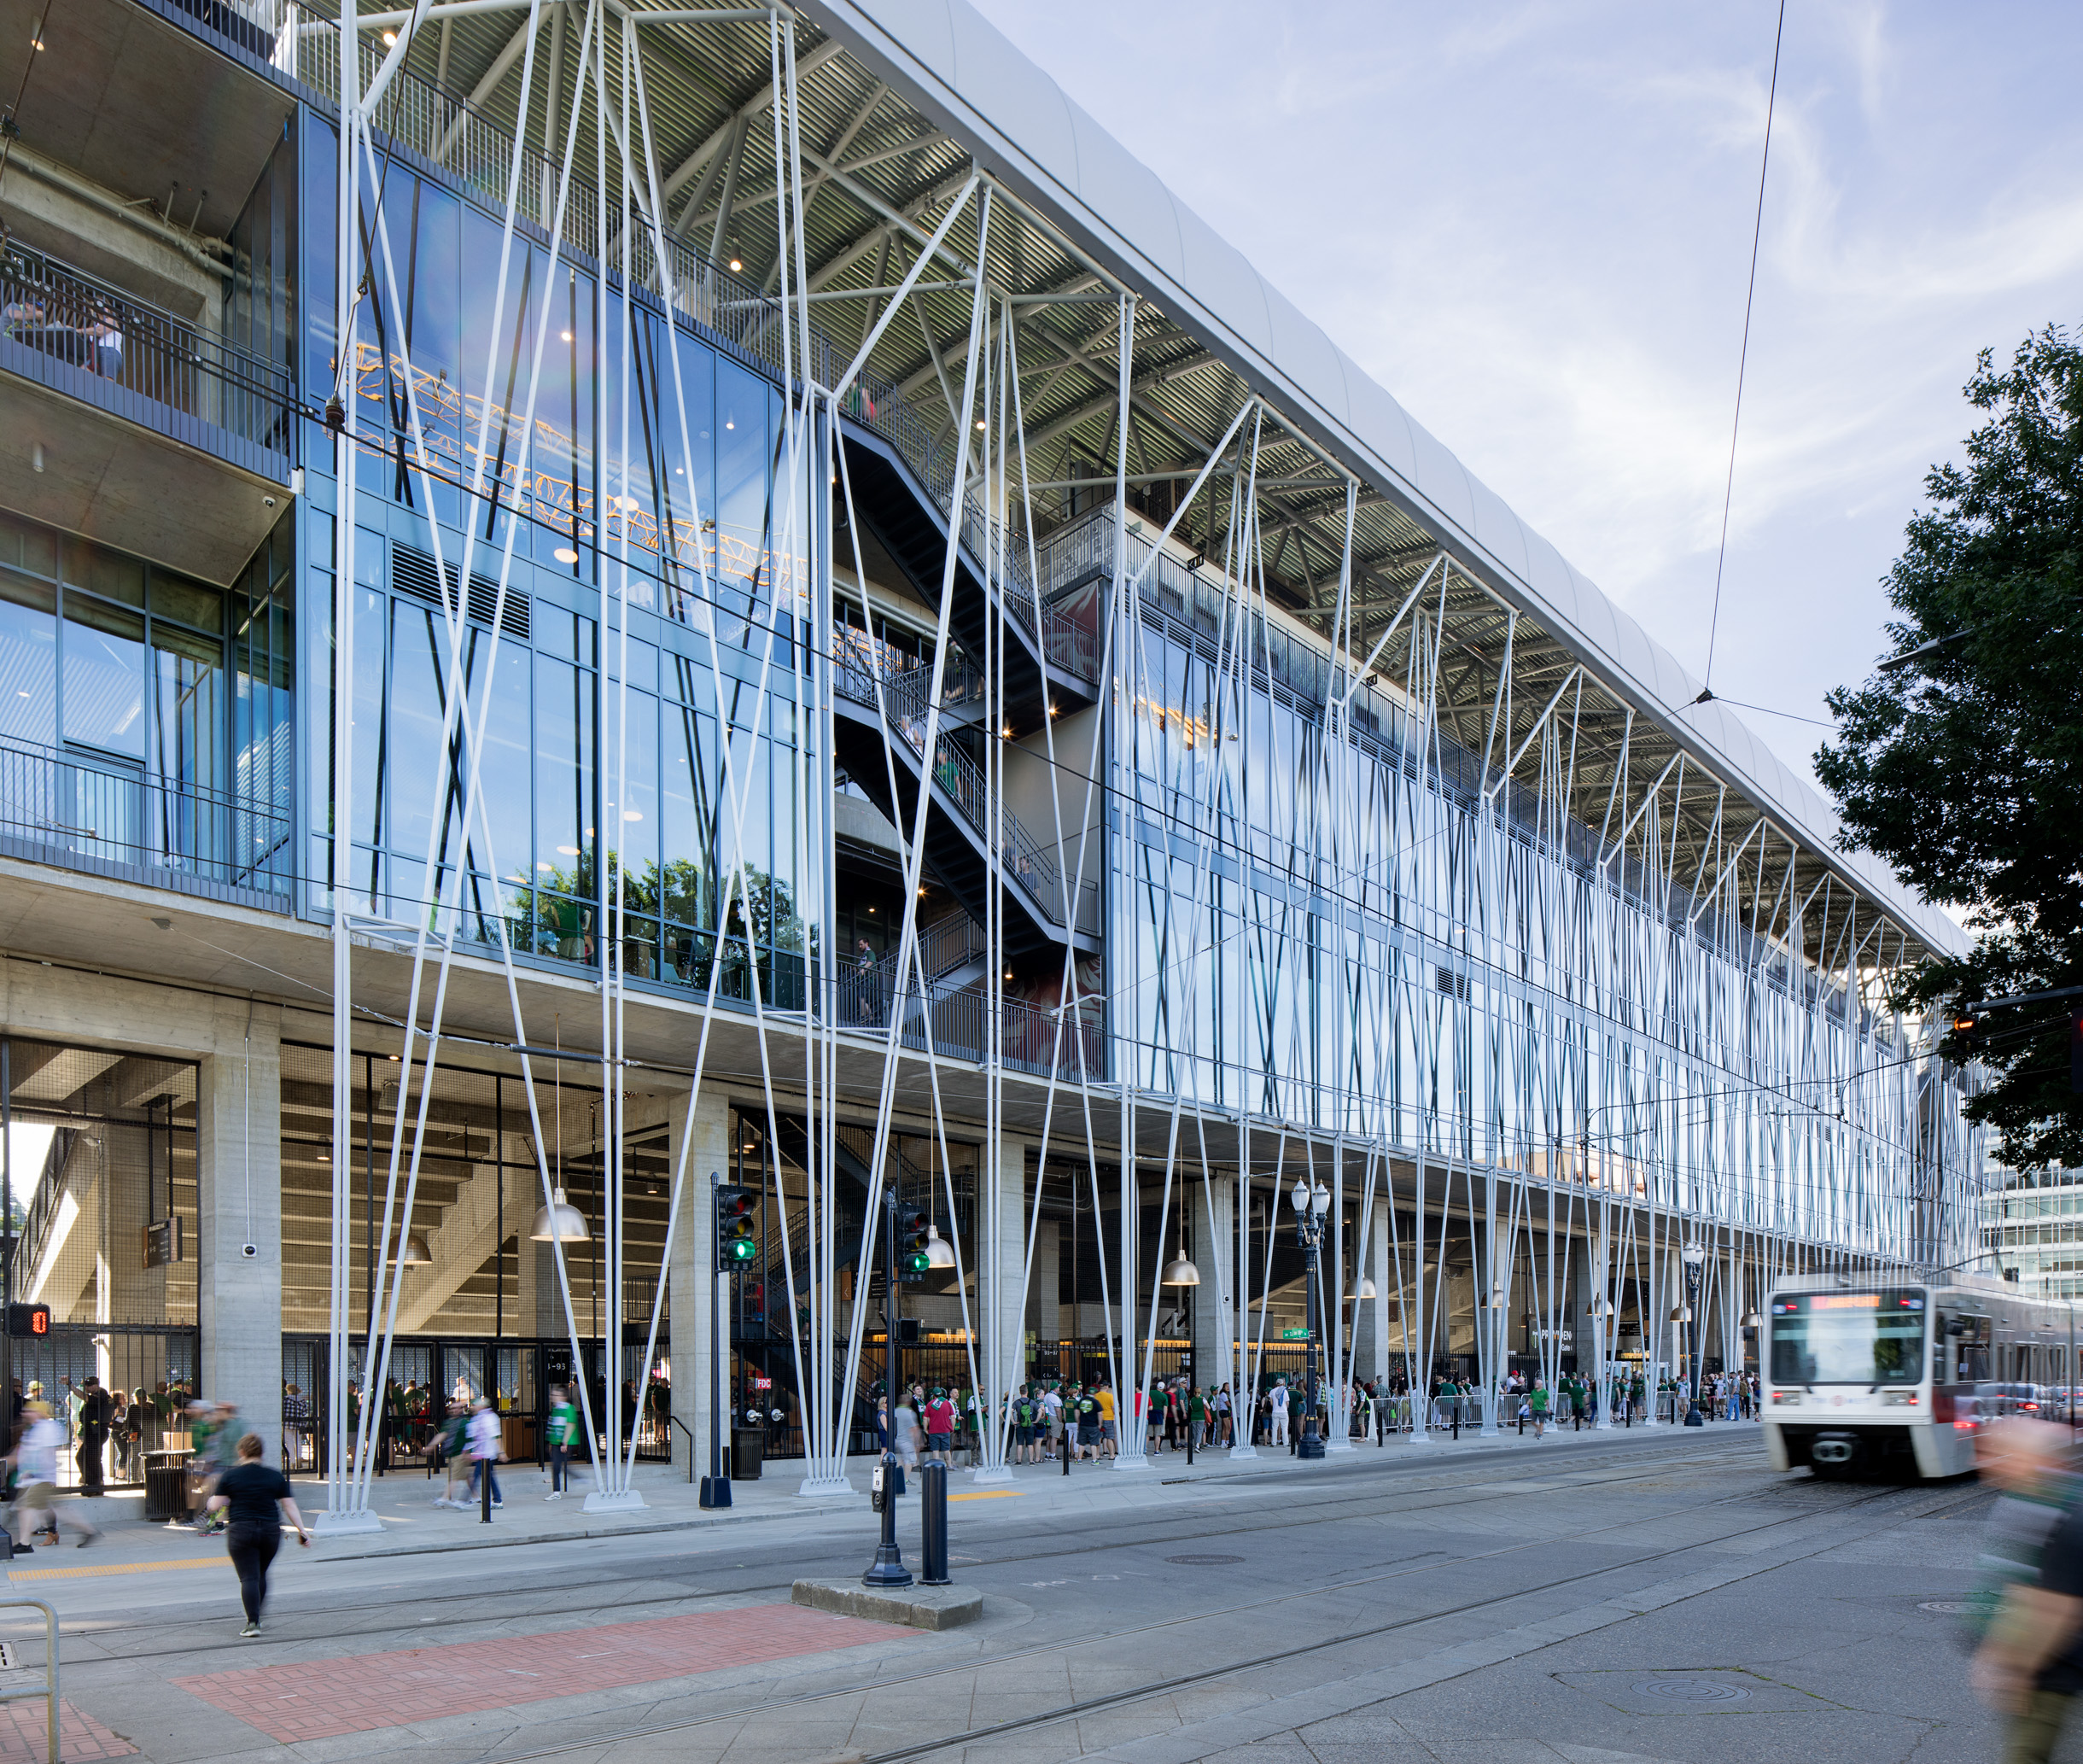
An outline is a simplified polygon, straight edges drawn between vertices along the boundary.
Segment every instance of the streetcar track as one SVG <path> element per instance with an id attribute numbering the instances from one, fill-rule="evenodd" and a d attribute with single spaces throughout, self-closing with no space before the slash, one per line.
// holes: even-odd
<path id="1" fill-rule="evenodd" d="M 1472 1488 L 1450 1481 L 1418 1488 L 1324 1490 L 1322 1498 L 1304 1506 L 1286 1506 L 1245 1528 L 1252 1535 L 1277 1533 L 1335 1520 L 1337 1508 L 1366 1502 L 1370 1519 L 1428 1516 L 1507 1498 L 1512 1491 L 1493 1485 Z M 688 1604 L 765 1592 L 788 1592 L 799 1575 L 780 1580 L 604 1599 L 558 1609 L 534 1610 L 514 1614 L 527 1618 L 578 1619 L 610 1610 L 620 1612 L 645 1606 Z M 69 1670 L 79 1671 L 98 1666 L 219 1652 L 252 1652 L 250 1645 L 230 1640 L 120 1651 L 67 1662 Z M 536 1592 L 555 1592 L 567 1583 L 551 1580 L 537 1586 L 517 1588 L 508 1586 L 442 1594 L 409 1590 L 400 1596 L 415 1613 L 432 1605 L 527 1597 Z M 994 1568 L 1089 1554 L 1099 1546 L 1088 1539 L 1073 1545 L 971 1558 L 965 1566 Z M 394 1612 L 401 1601 L 394 1598 L 345 1604 L 285 1608 L 279 1621 L 338 1617 L 364 1611 Z M 195 1620 L 184 1617 L 149 1623 L 76 1625 L 70 1633 L 86 1640 L 166 1630 Z M 1574 1487 L 1591 1492 L 1667 1474 L 1671 1461 L 1661 1459 L 1635 1475 L 1599 1475 L 1581 1480 Z M 1133 1548 L 1156 1547 L 1167 1544 L 1204 1540 L 1209 1534 L 1204 1524 L 1191 1528 L 1135 1537 Z M 416 1617 L 411 1622 L 393 1621 L 349 1633 L 357 1639 L 391 1633 L 411 1638 L 422 1628 Z M 1753 1456 L 1747 1452 L 1719 1451 L 1677 1460 L 1686 1465 L 1710 1468 Z M 1451 1557 L 1430 1564 L 1434 1568 L 1486 1559 L 1491 1555 L 1535 1546 L 1530 1544 L 1509 1546 L 1508 1551 Z M 1745 1490 L 1683 1509 L 1687 1513 L 1757 1495 Z M 1152 1515 L 1131 1511 L 1091 1517 L 1115 1522 L 1117 1528 Z M 1309 1589 L 1310 1594 L 1338 1592 L 1368 1581 Z M 1174 1524 L 1207 1516 L 1205 1508 L 1195 1515 L 1167 1515 Z M 316 1637 L 277 1634 L 276 1640 L 286 1642 L 307 1641 Z M 1570 1468 L 1579 1473 L 1597 1468 L 1577 1460 Z M 1393 1499 L 1397 1504 L 1385 1510 L 1380 1503 Z M 1572 1491 L 1546 1487 L 1542 1492 L 1560 1493 Z M 382 1557 L 359 1557 L 357 1562 L 382 1561 Z M 1625 1469 L 1625 1461 L 1613 1459 L 1607 1462 Z M 1426 1496 L 1450 1496 L 1444 1500 L 1427 1500 Z M 1509 1481 L 1535 1481 L 1533 1476 L 1519 1476 Z M 1249 1609 L 1249 1605 L 1225 1609 Z"/>
<path id="2" fill-rule="evenodd" d="M 966 1659 L 900 1675 L 877 1674 L 865 1682 L 725 1709 L 679 1721 L 638 1726 L 524 1751 L 486 1755 L 477 1764 L 519 1764 L 608 1748 L 726 1721 L 771 1714 L 813 1703 L 988 1669 L 995 1671 L 1027 1661 L 1314 1598 L 1510 1556 L 1552 1545 L 1555 1539 L 1540 1538 L 1443 1562 L 1426 1557 L 1405 1568 L 1332 1586 L 1282 1592 L 1275 1596 L 1111 1631 L 1073 1636 L 1013 1652 Z M 868 1756 L 865 1764 L 891 1764 L 1090 1714 L 1417 1626 L 1459 1616 L 1693 1552 L 1729 1539 L 1831 1515 L 1832 1509 L 1814 1509 L 1581 1571 L 1304 1644 L 1065 1704 L 1057 1709 L 939 1737 Z M 1925 1492 L 1919 1487 L 1878 1489 L 1835 1511 L 1847 1513 Z M 1681 1518 L 1753 1497 L 1747 1490 L 1695 1503 L 1665 1517 Z M 1930 1517 L 1968 1504 L 1982 1492 L 1977 1488 L 1912 1516 Z M 1572 1535 L 1572 1542 L 1639 1524 L 1631 1518 Z M 1820 1554 L 1852 1539 L 1835 1535 L 1806 1555 Z"/>

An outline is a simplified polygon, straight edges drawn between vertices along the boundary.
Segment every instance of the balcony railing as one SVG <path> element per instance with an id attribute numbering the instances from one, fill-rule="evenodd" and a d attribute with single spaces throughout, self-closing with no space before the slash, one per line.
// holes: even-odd
<path id="1" fill-rule="evenodd" d="M 292 448 L 291 383 L 287 369 L 249 354 L 57 260 L 12 244 L 0 258 L 0 366 L 280 482 L 286 481 Z"/>
<path id="2" fill-rule="evenodd" d="M 293 887 L 287 868 L 292 826 L 286 809 L 106 761 L 0 736 L 0 837 L 23 856 L 107 873 L 108 867 L 126 867 L 149 883 L 241 891 L 286 897 Z"/>

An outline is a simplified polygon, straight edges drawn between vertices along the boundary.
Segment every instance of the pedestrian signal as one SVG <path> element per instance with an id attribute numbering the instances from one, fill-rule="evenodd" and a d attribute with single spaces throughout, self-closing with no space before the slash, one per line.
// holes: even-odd
<path id="1" fill-rule="evenodd" d="M 50 1334 L 50 1309 L 46 1303 L 12 1303 L 8 1305 L 8 1335 L 15 1338 L 44 1337 Z"/>
<path id="2" fill-rule="evenodd" d="M 754 1221 L 759 1198 L 751 1191 L 734 1187 L 720 1187 L 715 1190 L 717 1265 L 720 1270 L 736 1270 L 756 1260 L 758 1252 Z"/>

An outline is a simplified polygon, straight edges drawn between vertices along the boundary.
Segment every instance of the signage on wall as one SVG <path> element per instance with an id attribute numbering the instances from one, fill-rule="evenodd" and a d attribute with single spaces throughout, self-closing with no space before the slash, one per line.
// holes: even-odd
<path id="1" fill-rule="evenodd" d="M 1282 1341 L 1306 1341 L 1309 1338 L 1309 1330 L 1305 1328 L 1284 1328 L 1280 1334 Z"/>
<path id="2" fill-rule="evenodd" d="M 146 1224 L 142 1230 L 143 1267 L 149 1269 L 175 1265 L 182 1260 L 182 1238 L 180 1220 L 176 1217 Z"/>

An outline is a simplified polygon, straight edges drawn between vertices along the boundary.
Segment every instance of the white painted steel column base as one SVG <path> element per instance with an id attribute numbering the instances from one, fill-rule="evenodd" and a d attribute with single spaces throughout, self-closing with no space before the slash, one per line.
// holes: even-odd
<path id="1" fill-rule="evenodd" d="M 607 1491 L 597 1490 L 587 1494 L 583 1504 L 583 1510 L 589 1512 L 641 1510 L 645 1509 L 646 1504 L 640 1493 L 633 1489 L 620 1491 Z"/>
<path id="2" fill-rule="evenodd" d="M 1246 1444 L 1231 1446 L 1228 1451 L 1228 1457 L 1233 1460 L 1257 1458 L 1259 1454 L 1254 1445 Z"/>
<path id="3" fill-rule="evenodd" d="M 1117 1471 L 1147 1472 L 1152 1468 L 1146 1456 L 1130 1457 L 1124 1454 L 1110 1460 L 1112 1468 Z"/>
<path id="4" fill-rule="evenodd" d="M 1324 1450 L 1327 1455 L 1353 1452 L 1356 1448 L 1351 1438 L 1327 1439 L 1324 1442 Z"/>
<path id="5" fill-rule="evenodd" d="M 319 1538 L 382 1533 L 385 1528 L 380 1518 L 372 1511 L 365 1509 L 359 1511 L 344 1512 L 320 1511 L 311 1521 L 310 1530 Z"/>
<path id="6" fill-rule="evenodd" d="M 840 1476 L 805 1476 L 796 1492 L 798 1498 L 823 1499 L 865 1498 L 855 1490 L 847 1477 Z"/>
<path id="7" fill-rule="evenodd" d="M 967 1473 L 969 1480 L 975 1484 L 988 1486 L 1001 1486 L 1012 1484 L 1015 1480 L 1012 1469 L 1003 1466 L 997 1468 L 979 1468 Z"/>

